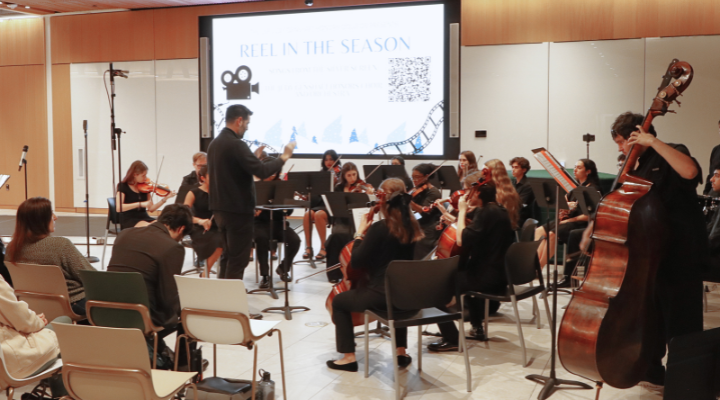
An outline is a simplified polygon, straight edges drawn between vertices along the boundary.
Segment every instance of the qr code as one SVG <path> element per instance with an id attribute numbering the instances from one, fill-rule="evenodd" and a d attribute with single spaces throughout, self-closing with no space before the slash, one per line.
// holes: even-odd
<path id="1" fill-rule="evenodd" d="M 389 59 L 389 102 L 395 102 L 430 101 L 430 78 L 429 73 L 431 57 L 392 58 Z"/>

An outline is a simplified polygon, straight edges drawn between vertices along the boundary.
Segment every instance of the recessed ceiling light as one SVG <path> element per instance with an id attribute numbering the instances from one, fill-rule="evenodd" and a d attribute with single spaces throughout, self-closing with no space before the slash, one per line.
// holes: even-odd
<path id="1" fill-rule="evenodd" d="M 30 6 L 25 6 L 26 9 L 30 9 Z"/>

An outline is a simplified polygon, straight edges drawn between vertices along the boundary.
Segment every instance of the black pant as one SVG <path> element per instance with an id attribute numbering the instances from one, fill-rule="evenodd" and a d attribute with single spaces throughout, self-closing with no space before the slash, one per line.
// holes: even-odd
<path id="1" fill-rule="evenodd" d="M 329 268 L 339 263 L 340 254 L 346 245 L 352 241 L 352 237 L 351 233 L 344 232 L 342 233 L 333 233 L 327 238 L 325 246 L 327 255 L 326 262 L 326 267 Z M 328 280 L 339 280 L 343 278 L 341 270 L 337 269 L 326 273 Z"/>
<path id="2" fill-rule="evenodd" d="M 703 331 L 703 312 L 702 308 L 703 286 L 701 278 L 672 276 L 663 270 L 662 265 L 657 275 L 655 295 L 656 303 L 660 316 L 656 332 L 662 339 L 657 341 L 656 345 L 650 349 L 651 363 L 646 380 L 656 384 L 664 384 L 665 368 L 662 364 L 662 360 L 666 353 L 666 346 L 673 337 L 691 333 Z"/>
<path id="3" fill-rule="evenodd" d="M 252 249 L 254 225 L 254 214 L 243 214 L 220 211 L 215 211 L 214 215 L 218 225 L 219 229 L 223 236 L 223 253 L 220 260 L 220 266 L 219 279 L 243 279 L 244 271 L 248 264 Z"/>
<path id="4" fill-rule="evenodd" d="M 269 265 L 268 256 L 271 249 L 270 242 L 270 222 L 256 222 L 254 234 L 255 238 L 256 250 L 261 276 L 269 276 Z M 286 253 L 283 260 L 279 265 L 285 268 L 285 260 L 288 260 L 288 270 L 300 247 L 300 239 L 293 229 L 286 227 L 283 234 L 282 225 L 276 223 L 273 228 L 272 236 L 274 240 L 280 242 L 287 241 Z"/>
<path id="5" fill-rule="evenodd" d="M 355 289 L 338 294 L 333 300 L 333 321 L 335 325 L 336 333 L 336 343 L 337 351 L 341 353 L 355 353 L 354 329 L 351 312 L 363 312 L 368 309 L 387 310 L 385 294 L 368 288 L 361 289 Z M 407 347 L 407 328 L 398 328 L 396 331 L 396 341 L 397 347 Z"/>
<path id="6" fill-rule="evenodd" d="M 164 338 L 176 331 L 178 336 L 185 334 L 184 328 L 182 323 L 178 323 L 175 327 L 169 327 L 164 329 L 158 333 L 158 339 L 159 341 L 157 349 L 160 354 L 166 346 Z M 178 366 L 184 366 L 188 365 L 188 357 L 184 338 L 182 339 L 178 347 L 178 351 L 175 355 L 175 357 L 178 361 Z M 189 346 L 192 353 L 197 347 L 197 342 L 191 342 Z"/>

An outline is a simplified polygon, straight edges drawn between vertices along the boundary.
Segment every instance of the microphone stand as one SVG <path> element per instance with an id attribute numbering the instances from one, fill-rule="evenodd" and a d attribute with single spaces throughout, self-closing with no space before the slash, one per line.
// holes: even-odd
<path id="1" fill-rule="evenodd" d="M 23 168 L 24 167 L 25 187 L 25 200 L 28 200 L 28 186 L 27 167 L 27 161 L 28 160 L 24 159 L 22 161 Z"/>
<path id="2" fill-rule="evenodd" d="M 86 191 L 85 195 L 86 211 L 86 234 L 87 254 L 86 258 L 88 262 L 92 263 L 96 263 L 100 261 L 98 257 L 90 256 L 90 233 L 89 210 L 89 181 L 88 170 L 89 172 L 88 163 L 88 141 L 87 124 L 87 120 L 84 120 L 83 123 L 84 136 L 85 154 L 85 187 Z"/>
<path id="3" fill-rule="evenodd" d="M 115 179 L 115 166 L 114 153 L 117 149 L 118 157 L 118 181 L 122 181 L 121 152 L 120 136 L 122 132 L 121 128 L 116 128 L 115 117 L 115 82 L 114 78 L 115 72 L 113 68 L 113 63 L 110 63 L 111 100 L 111 145 L 112 145 L 111 152 L 112 171 L 113 183 L 113 189 L 114 197 L 117 198 L 117 185 Z M 120 212 L 122 212 L 122 202 L 120 205 Z"/>

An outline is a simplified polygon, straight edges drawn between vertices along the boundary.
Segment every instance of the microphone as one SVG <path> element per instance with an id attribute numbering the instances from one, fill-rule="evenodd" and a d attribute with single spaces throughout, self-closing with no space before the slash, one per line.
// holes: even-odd
<path id="1" fill-rule="evenodd" d="M 127 70 L 111 70 L 111 72 L 112 76 L 126 78 L 127 80 L 129 71 Z"/>
<path id="2" fill-rule="evenodd" d="M 86 133 L 87 132 L 87 128 L 88 124 L 87 120 L 83 120 L 83 129 Z"/>
<path id="3" fill-rule="evenodd" d="M 23 149 L 20 162 L 18 171 L 21 171 L 22 169 L 23 163 L 25 160 L 28 149 L 28 147 L 26 144 L 23 148 Z"/>

